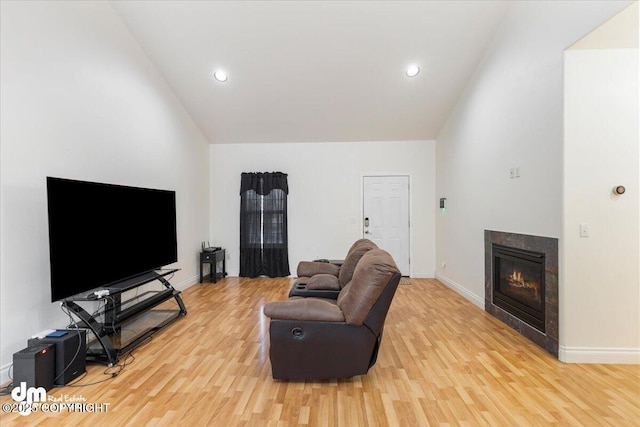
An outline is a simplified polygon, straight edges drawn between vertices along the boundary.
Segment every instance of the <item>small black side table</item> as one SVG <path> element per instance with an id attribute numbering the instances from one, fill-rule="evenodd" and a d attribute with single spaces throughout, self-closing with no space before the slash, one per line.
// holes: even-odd
<path id="1" fill-rule="evenodd" d="M 216 283 L 218 278 L 223 278 L 227 275 L 226 270 L 225 253 L 225 249 L 219 249 L 219 250 L 207 252 L 200 252 L 200 283 L 203 283 L 203 265 L 206 263 L 210 264 L 210 272 L 209 276 L 213 281 L 213 283 Z M 220 261 L 222 262 L 222 271 L 220 272 L 217 271 L 217 266 Z"/>

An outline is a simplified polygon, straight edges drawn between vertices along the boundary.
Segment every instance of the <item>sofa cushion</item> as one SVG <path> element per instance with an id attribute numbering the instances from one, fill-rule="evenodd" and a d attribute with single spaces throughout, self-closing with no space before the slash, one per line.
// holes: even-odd
<path id="1" fill-rule="evenodd" d="M 347 253 L 347 255 L 352 251 L 359 246 L 363 244 L 369 244 L 374 243 L 370 240 L 365 238 L 363 238 L 355 241 L 349 249 Z"/>
<path id="2" fill-rule="evenodd" d="M 364 254 L 373 249 L 378 248 L 376 244 L 367 239 L 359 239 L 352 247 L 346 257 L 342 266 L 339 271 L 338 277 L 341 287 L 346 286 L 351 280 L 358 263 Z"/>
<path id="3" fill-rule="evenodd" d="M 379 249 L 372 249 L 365 253 L 360 260 L 355 269 L 352 280 L 343 288 L 337 300 L 337 305 L 343 312 L 346 322 L 350 324 L 359 325 L 363 323 L 370 311 L 373 305 L 377 300 L 393 275 L 399 271 L 393 259 L 386 251 Z"/>

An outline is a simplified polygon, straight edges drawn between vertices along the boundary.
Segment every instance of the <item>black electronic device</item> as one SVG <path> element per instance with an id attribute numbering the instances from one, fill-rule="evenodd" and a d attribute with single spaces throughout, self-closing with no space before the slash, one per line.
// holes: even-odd
<path id="1" fill-rule="evenodd" d="M 13 354 L 13 383 L 15 387 L 19 387 L 23 381 L 26 383 L 26 387 L 42 387 L 46 390 L 50 390 L 54 386 L 55 370 L 55 344 L 39 344 L 34 346 L 30 346 Z"/>
<path id="2" fill-rule="evenodd" d="M 55 385 L 66 385 L 86 371 L 86 355 L 87 351 L 86 342 L 86 331 L 81 329 L 71 329 L 58 332 L 65 332 L 65 335 L 55 336 L 47 336 L 43 338 L 33 338 L 28 341 L 28 347 L 34 347 L 40 344 L 51 344 L 55 346 L 55 372 L 54 381 Z"/>
<path id="3" fill-rule="evenodd" d="M 220 247 L 211 247 L 209 241 L 203 241 L 201 244 L 201 248 L 202 252 L 213 252 L 223 249 Z"/>
<path id="4" fill-rule="evenodd" d="M 151 189 L 47 177 L 47 188 L 51 285 L 51 301 L 57 301 L 98 288 L 108 288 L 130 278 L 145 274 L 177 261 L 176 206 L 176 191 Z"/>

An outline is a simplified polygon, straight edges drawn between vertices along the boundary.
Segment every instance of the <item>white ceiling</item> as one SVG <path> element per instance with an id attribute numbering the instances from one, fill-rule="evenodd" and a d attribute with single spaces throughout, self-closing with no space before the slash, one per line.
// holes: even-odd
<path id="1" fill-rule="evenodd" d="M 435 138 L 482 55 L 509 2 L 504 1 L 113 1 L 112 5 L 211 143 L 428 140 Z M 226 70 L 230 77 L 226 83 L 217 82 L 210 76 L 217 67 Z M 409 63 L 418 63 L 422 72 L 412 80 L 404 74 Z"/>

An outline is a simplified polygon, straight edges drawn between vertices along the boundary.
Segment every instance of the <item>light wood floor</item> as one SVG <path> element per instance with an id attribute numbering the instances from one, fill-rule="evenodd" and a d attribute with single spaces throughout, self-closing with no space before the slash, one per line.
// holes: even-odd
<path id="1" fill-rule="evenodd" d="M 218 282 L 194 285 L 183 293 L 189 313 L 159 333 L 149 342 L 133 352 L 136 360 L 116 377 L 101 384 L 79 388 L 65 387 L 50 391 L 49 396 L 82 396 L 90 403 L 109 403 L 108 413 L 3 415 L 0 425 L 135 426 L 151 425 L 184 426 L 291 426 L 295 425 L 350 426 L 638 426 L 640 418 L 640 366 L 563 364 L 435 280 L 411 279 L 410 284 L 399 286 L 385 325 L 385 333 L 377 363 L 366 375 L 345 380 L 318 382 L 296 382 L 274 381 L 270 374 L 268 329 L 269 321 L 260 313 L 264 302 L 283 299 L 291 283 L 289 279 L 248 279 L 228 278 Z M 82 384 L 102 380 L 104 367 L 92 365 Z M 2 397 L 1 403 L 11 402 L 10 397 Z"/>

